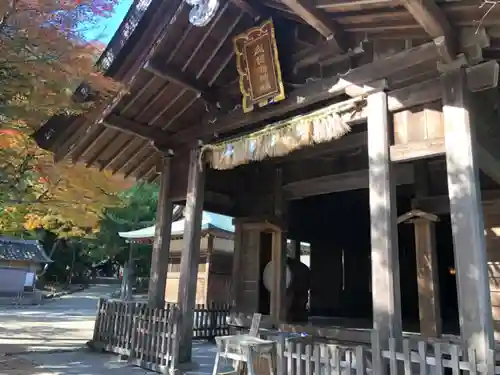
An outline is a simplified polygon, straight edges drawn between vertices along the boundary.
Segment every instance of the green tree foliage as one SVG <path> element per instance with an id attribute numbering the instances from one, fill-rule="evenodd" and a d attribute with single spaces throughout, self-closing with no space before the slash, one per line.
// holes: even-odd
<path id="1" fill-rule="evenodd" d="M 102 259 L 108 256 L 113 257 L 122 264 L 128 259 L 128 245 L 123 238 L 119 237 L 118 232 L 129 231 L 143 228 L 149 226 L 154 225 L 156 214 L 158 195 L 158 186 L 153 184 L 140 183 L 119 195 L 122 200 L 122 204 L 118 206 L 106 208 L 99 223 L 99 230 L 96 236 L 95 243 L 92 253 L 93 258 Z M 141 258 L 146 264 L 150 261 L 151 245 L 146 245 L 134 244 L 134 258 L 138 263 L 142 263 Z"/>
<path id="2" fill-rule="evenodd" d="M 45 248 L 51 248 L 50 256 L 54 263 L 49 264 L 46 269 L 42 272 L 41 279 L 46 282 L 67 283 L 81 283 L 85 282 L 89 268 L 92 264 L 92 260 L 88 252 L 88 240 L 79 237 L 65 238 L 57 237 L 51 232 L 46 232 L 42 237 L 46 240 L 42 241 Z"/>

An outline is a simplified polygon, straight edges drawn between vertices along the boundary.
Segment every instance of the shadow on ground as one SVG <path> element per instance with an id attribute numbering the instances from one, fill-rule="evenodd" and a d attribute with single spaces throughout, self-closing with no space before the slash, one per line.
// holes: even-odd
<path id="1" fill-rule="evenodd" d="M 19 374 L 26 375 L 123 375 L 155 374 L 151 372 L 129 364 L 125 361 L 118 360 L 118 356 L 104 353 L 96 353 L 85 349 L 71 352 L 49 353 L 44 353 L 40 352 L 23 355 L 12 358 L 12 360 L 18 360 L 17 365 L 25 366 Z M 196 370 L 184 373 L 187 375 L 211 375 L 212 373 L 215 356 L 215 345 L 204 342 L 199 342 L 194 344 L 193 351 L 193 359 L 198 366 Z M 0 367 L 0 374 L 11 375 L 19 373 L 11 372 L 7 369 Z"/>
<path id="2" fill-rule="evenodd" d="M 92 337 L 98 298 L 107 297 L 117 288 L 113 285 L 95 285 L 84 291 L 54 299 L 37 306 L 14 308 L 0 308 L 0 354 L 9 354 L 30 351 L 74 350 L 83 347 L 88 340 Z"/>

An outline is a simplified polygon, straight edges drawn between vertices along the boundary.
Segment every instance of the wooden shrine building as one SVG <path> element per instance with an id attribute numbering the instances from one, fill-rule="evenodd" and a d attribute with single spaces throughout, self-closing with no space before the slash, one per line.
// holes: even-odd
<path id="1" fill-rule="evenodd" d="M 99 102 L 87 117 L 54 117 L 34 135 L 41 146 L 54 152 L 56 160 L 68 159 L 147 181 L 159 181 L 161 188 L 154 246 L 149 300 L 152 306 L 163 304 L 168 267 L 172 204 L 185 204 L 186 222 L 180 272 L 179 303 L 182 316 L 180 361 L 189 361 L 203 209 L 235 217 L 235 255 L 232 300 L 236 313 L 266 312 L 277 326 L 286 321 L 284 237 L 311 243 L 310 321 L 300 325 L 314 328 L 316 317 L 330 318 L 330 327 L 377 329 L 384 347 L 405 330 L 436 337 L 444 333 L 459 334 L 464 345 L 475 348 L 478 362 L 485 359 L 499 327 L 498 242 L 500 184 L 498 65 L 500 54 L 500 7 L 493 1 L 471 0 L 279 0 L 208 0 L 200 5 L 212 19 L 200 21 L 198 9 L 181 0 L 137 0 L 100 61 L 103 70 L 129 87 L 110 102 Z M 263 258 L 273 260 L 273 292 L 262 301 L 261 275 Z M 78 98 L 97 97 L 82 84 Z"/>
<path id="2" fill-rule="evenodd" d="M 234 226 L 230 217 L 203 211 L 201 223 L 200 254 L 197 273 L 196 298 L 196 304 L 210 305 L 214 303 L 227 305 L 230 301 L 230 290 L 232 271 L 232 263 L 234 247 Z M 185 223 L 185 218 L 172 222 L 171 233 L 170 252 L 167 275 L 165 282 L 165 290 L 164 301 L 168 303 L 177 303 L 180 277 L 180 267 L 183 244 L 183 239 Z M 130 242 L 147 243 L 154 243 L 156 225 L 152 226 L 127 232 L 119 232 L 119 236 Z"/>

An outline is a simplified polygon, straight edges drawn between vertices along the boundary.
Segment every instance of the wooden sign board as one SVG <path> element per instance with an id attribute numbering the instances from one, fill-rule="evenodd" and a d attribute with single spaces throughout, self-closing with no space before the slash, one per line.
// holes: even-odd
<path id="1" fill-rule="evenodd" d="M 233 38 L 233 42 L 235 50 L 237 67 L 240 79 L 240 89 L 243 96 L 243 111 L 246 113 L 252 111 L 256 105 L 261 107 L 274 102 L 277 102 L 285 98 L 284 88 L 282 80 L 273 24 L 271 20 L 267 20 L 259 26 L 253 28 Z"/>

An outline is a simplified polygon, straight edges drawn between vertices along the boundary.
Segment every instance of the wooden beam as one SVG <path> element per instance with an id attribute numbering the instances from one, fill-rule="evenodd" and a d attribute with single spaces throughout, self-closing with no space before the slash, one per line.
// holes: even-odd
<path id="1" fill-rule="evenodd" d="M 234 207 L 234 201 L 229 195 L 209 190 L 206 190 L 204 196 L 204 209 L 206 210 L 208 206 L 220 208 L 226 212 L 230 212 Z M 185 191 L 182 193 L 179 192 L 177 186 L 176 187 L 175 191 L 172 191 L 172 201 L 177 204 L 181 204 L 184 205 L 186 200 Z"/>
<path id="2" fill-rule="evenodd" d="M 437 252 L 435 237 L 435 223 L 425 218 L 418 218 L 413 221 L 414 228 L 417 272 L 420 331 L 424 337 L 438 338 L 441 334 L 441 319 L 439 291 Z"/>
<path id="3" fill-rule="evenodd" d="M 499 66 L 498 62 L 493 60 L 487 61 L 468 68 L 466 70 L 468 78 L 468 86 L 471 91 L 475 92 L 487 90 L 494 88 L 498 86 L 499 78 Z M 498 101 L 496 104 L 498 105 Z"/>
<path id="4" fill-rule="evenodd" d="M 331 18 L 329 14 L 314 7 L 315 6 L 307 1 L 309 0 L 282 0 L 282 2 L 308 24 L 315 29 L 326 38 L 335 41 L 334 48 L 341 52 L 347 52 L 349 45 L 346 35 L 340 26 Z"/>
<path id="5" fill-rule="evenodd" d="M 154 54 L 156 50 L 161 44 L 160 42 L 167 32 L 184 4 L 185 3 L 176 1 L 172 4 L 178 4 L 180 7 L 175 7 L 173 14 L 168 9 L 163 11 L 159 10 L 155 16 L 156 18 L 150 22 L 150 26 L 160 26 L 160 29 L 163 33 L 161 38 L 153 38 L 154 46 L 146 50 L 147 54 L 144 58 L 138 59 L 135 55 L 131 55 L 133 63 L 138 64 L 138 69 L 137 73 L 142 69 L 144 65 Z M 74 132 L 75 134 L 65 139 L 64 143 L 55 151 L 55 158 L 59 160 L 70 155 L 77 152 L 82 147 L 75 147 L 78 141 L 82 145 L 89 138 L 96 137 L 90 142 L 92 143 L 104 132 L 96 132 L 99 128 L 100 124 L 93 123 L 90 127 L 83 127 Z M 205 36 L 200 39 L 194 51 L 196 51 L 200 48 L 204 41 L 211 33 L 217 22 L 222 16 L 229 3 L 226 3 L 212 20 L 211 25 L 207 28 Z M 235 18 L 235 22 L 229 28 L 226 35 L 230 33 L 239 21 L 243 13 L 242 13 Z M 167 63 L 172 59 L 178 47 L 183 43 L 177 45 L 167 59 Z M 218 46 L 214 51 L 218 51 L 227 38 L 220 38 Z M 161 111 L 149 122 L 153 123 L 157 121 L 163 112 Z M 79 151 L 80 155 L 76 154 L 76 160 L 83 152 L 87 151 L 85 147 Z M 206 62 L 202 70 L 209 64 L 211 57 Z M 179 42 L 183 41 L 185 33 L 179 38 Z M 188 59 L 184 67 L 186 67 L 192 59 Z M 182 96 L 182 90 L 178 93 L 178 97 Z M 171 121 L 175 120 L 177 116 L 173 116 Z M 129 82 L 128 87 L 132 86 L 132 82 Z M 216 71 L 218 75 L 222 69 Z M 142 41 L 138 41 L 137 44 L 140 45 Z M 166 5 L 172 6 L 170 2 Z M 148 35 L 148 28 L 145 35 Z M 197 53 L 193 51 L 193 56 Z M 194 97 L 193 102 L 197 99 Z M 128 147 L 123 148 L 125 151 Z M 200 70 L 199 74 L 203 74 Z M 214 76 L 213 80 L 217 79 Z M 164 111 L 169 106 L 168 104 Z M 158 17 L 160 21 L 156 20 Z M 164 22 L 166 18 L 167 22 Z M 122 65 L 120 69 L 124 67 Z M 115 75 L 113 78 L 116 79 Z M 83 136 L 81 133 L 83 131 Z"/>
<path id="6" fill-rule="evenodd" d="M 139 48 L 137 52 L 126 55 L 124 61 L 112 78 L 128 87 L 132 85 L 142 68 L 144 63 L 155 53 L 170 28 L 172 18 L 175 17 L 183 3 L 183 1 L 176 1 L 165 3 L 160 3 L 154 16 L 147 25 L 136 44 Z M 85 141 L 93 134 L 95 130 L 101 126 L 100 121 L 110 114 L 114 108 L 120 101 L 127 92 L 127 90 L 122 90 L 110 101 L 100 101 L 91 111 L 88 117 L 77 119 L 69 126 L 64 135 L 60 138 L 62 142 L 58 141 L 53 150 L 55 154 L 55 158 L 59 160 L 71 154 L 76 149 L 72 144 Z M 78 129 L 88 127 L 82 138 Z"/>
<path id="7" fill-rule="evenodd" d="M 366 146 L 367 142 L 367 132 L 358 132 L 360 133 L 349 134 L 337 140 L 325 143 L 317 144 L 308 147 L 304 147 L 286 156 L 286 160 L 289 161 L 307 159 L 315 158 L 330 154 L 339 153 Z"/>
<path id="8" fill-rule="evenodd" d="M 347 135 L 337 140 L 312 146 L 305 147 L 293 152 L 285 157 L 287 161 L 309 159 L 321 157 L 328 155 L 336 154 L 359 148 L 365 148 L 367 145 L 367 131 Z M 433 157 L 445 154 L 444 138 L 438 138 L 419 142 L 414 142 L 407 144 L 390 145 L 390 150 L 391 162 L 402 162 Z"/>
<path id="9" fill-rule="evenodd" d="M 234 308 L 238 307 L 239 294 L 240 286 L 243 281 L 241 277 L 242 273 L 242 265 L 241 261 L 242 255 L 244 251 L 242 247 L 244 246 L 243 235 L 243 227 L 240 221 L 236 219 L 233 219 L 234 229 L 234 245 L 233 260 L 231 280 L 230 287 L 230 303 Z"/>
<path id="10" fill-rule="evenodd" d="M 438 80 L 433 80 L 426 81 L 389 92 L 388 102 L 390 111 L 398 111 L 429 102 L 435 101 L 441 99 L 441 88 Z M 352 125 L 366 120 L 366 107 L 360 111 L 355 111 L 354 115 L 348 112 L 342 114 L 343 120 Z M 469 88 L 474 91 L 476 81 L 477 83 L 482 81 L 477 79 L 477 75 L 483 75 L 485 68 L 467 69 Z M 311 152 L 312 157 L 323 154 L 322 149 L 329 148 L 328 144 L 323 145 L 317 145 L 309 151 L 308 148 L 297 151 L 297 158 L 301 158 L 305 154 Z M 184 142 L 188 144 L 197 138 L 187 139 L 179 139 L 179 134 L 169 137 L 169 133 L 156 135 L 162 139 L 168 137 L 172 141 L 170 145 L 181 147 L 180 143 Z M 361 136 L 357 135 L 357 140 L 351 145 L 349 145 L 350 136 L 331 143 L 333 152 L 337 145 L 343 144 L 347 147 L 339 147 L 343 150 L 356 147 L 355 143 L 359 142 Z M 402 160 L 407 157 L 412 158 L 414 157 L 408 154 L 408 150 L 397 150 L 397 148 L 391 148 L 391 154 L 394 161 Z M 224 126 L 225 117 L 221 117 L 221 119 L 213 124 L 209 124 L 201 129 L 196 127 L 188 129 L 187 132 L 191 134 L 196 130 L 203 134 L 205 130 L 221 124 Z M 431 149 L 423 150 L 421 155 L 413 155 L 416 157 L 429 157 L 440 153 L 439 144 L 434 144 Z M 246 116 L 235 116 L 242 121 L 246 121 Z M 112 122 L 119 122 L 120 118 L 116 116 Z M 265 111 L 259 112 L 255 116 L 261 116 Z M 305 98 L 296 97 L 298 102 Z M 275 107 L 279 112 L 281 104 Z M 254 118 L 254 114 L 250 114 L 248 118 Z M 184 135 L 186 131 L 181 131 L 180 136 Z M 228 123 L 232 127 L 235 123 Z M 259 118 L 267 118 L 267 115 Z M 398 153 L 404 155 L 398 157 Z M 296 158 L 293 153 L 291 157 Z M 238 119 L 234 121 L 238 124 Z M 174 144 L 174 141 L 179 142 Z M 355 108 L 353 105 L 353 112 Z M 430 150 L 428 154 L 425 153 Z M 486 65 L 486 63 L 480 65 Z"/>
<path id="11" fill-rule="evenodd" d="M 445 128 L 447 177 L 453 238 L 457 276 L 459 311 L 461 336 L 467 347 L 475 349 L 477 362 L 488 363 L 490 352 L 494 350 L 492 312 L 488 276 L 487 258 L 484 231 L 483 214 L 480 198 L 480 187 L 477 163 L 474 150 L 474 131 L 471 123 L 470 102 L 465 69 L 461 68 L 444 74 L 441 78 L 443 93 L 443 111 Z"/>
<path id="12" fill-rule="evenodd" d="M 231 4 L 232 3 L 243 11 L 248 14 L 256 21 L 257 21 L 263 18 L 267 18 L 270 16 L 269 12 L 266 7 L 255 1 L 249 0 L 231 0 Z"/>
<path id="13" fill-rule="evenodd" d="M 270 299 L 270 314 L 276 324 L 287 320 L 286 311 L 286 267 L 287 255 L 286 228 L 282 228 L 278 231 L 273 231 L 272 236 L 272 251 L 271 255 L 273 272 L 272 285 L 272 289 Z M 283 194 L 283 176 L 281 168 L 276 168 L 273 183 L 273 214 L 279 222 L 284 222 L 286 206 Z"/>
<path id="14" fill-rule="evenodd" d="M 208 104 L 214 106 L 218 106 L 218 94 L 208 84 L 206 85 L 202 83 L 180 69 L 171 65 L 167 66 L 162 66 L 154 60 L 150 60 L 145 66 L 145 69 L 157 76 L 174 83 L 194 92 L 204 100 Z"/>
<path id="15" fill-rule="evenodd" d="M 461 28 L 459 40 L 461 52 L 464 53 L 470 65 L 474 66 L 485 59 L 483 52 L 485 49 L 491 46 L 491 41 L 490 34 L 491 30 L 486 31 L 485 27 L 478 25 L 477 27 Z"/>
<path id="16" fill-rule="evenodd" d="M 420 327 L 420 332 L 426 337 L 439 337 L 442 332 L 438 270 L 436 241 L 435 240 L 435 222 L 439 220 L 437 216 L 431 213 L 413 209 L 411 212 L 416 212 L 420 214 L 412 220 L 414 227 L 417 273 Z M 430 177 L 428 165 L 426 161 L 420 160 L 414 163 L 416 179 L 415 184 L 415 194 L 417 198 L 428 196 L 430 189 Z"/>
<path id="17" fill-rule="evenodd" d="M 162 164 L 160 182 L 160 187 L 157 208 L 155 234 L 152 251 L 150 276 L 148 292 L 148 305 L 153 308 L 164 308 L 165 304 L 165 294 L 170 250 L 173 203 L 170 196 L 171 168 L 171 155 L 165 154 L 162 158 Z"/>
<path id="18" fill-rule="evenodd" d="M 179 143 L 191 143 L 199 139 L 206 141 L 212 140 L 227 132 L 231 132 L 246 126 L 263 122 L 272 118 L 285 115 L 289 112 L 332 98 L 353 88 L 379 80 L 394 73 L 436 58 L 437 57 L 436 48 L 431 42 L 394 55 L 383 58 L 351 70 L 346 74 L 324 79 L 320 81 L 307 84 L 291 93 L 288 98 L 276 105 L 267 107 L 259 111 L 244 114 L 238 111 L 215 118 L 210 114 L 201 121 L 201 126 L 192 126 L 179 132 L 171 137 L 172 142 Z M 439 82 L 435 78 L 388 92 L 389 111 L 398 111 L 418 105 L 440 100 L 442 94 Z M 471 91 L 478 91 L 477 81 L 483 88 L 484 74 L 494 75 L 495 66 L 492 65 L 474 69 L 467 69 L 468 86 Z M 347 123 L 357 123 L 366 119 L 366 112 L 356 114 L 353 118 L 347 113 L 344 119 Z"/>
<path id="19" fill-rule="evenodd" d="M 452 32 L 451 26 L 444 13 L 435 2 L 434 0 L 402 0 L 402 2 L 405 7 L 426 32 L 430 36 L 434 39 L 440 55 L 444 63 L 449 63 L 456 59 L 458 43 L 457 35 Z"/>
<path id="20" fill-rule="evenodd" d="M 391 162 L 405 162 L 420 159 L 429 158 L 445 154 L 445 142 L 444 138 L 438 138 L 417 142 L 413 142 L 406 144 L 391 145 L 390 149 Z"/>
<path id="21" fill-rule="evenodd" d="M 200 149 L 196 148 L 191 151 L 189 162 L 189 170 L 185 212 L 184 244 L 184 248 L 181 259 L 178 299 L 178 304 L 181 316 L 179 334 L 180 335 L 179 350 L 179 363 L 191 362 L 192 354 L 193 324 L 194 318 L 193 313 L 196 303 L 196 296 L 197 278 L 200 253 L 201 227 L 205 185 L 205 168 L 200 162 Z"/>
<path id="22" fill-rule="evenodd" d="M 148 141 L 160 141 L 165 140 L 168 135 L 169 134 L 157 128 L 145 125 L 140 124 L 134 121 L 126 119 L 126 118 L 111 114 L 103 122 L 106 127 L 120 131 L 124 133 L 130 134 L 138 137 Z"/>
<path id="23" fill-rule="evenodd" d="M 401 297 L 399 263 L 396 193 L 396 180 L 390 160 L 388 105 L 388 98 L 385 92 L 381 91 L 368 95 L 368 119 L 367 123 L 368 137 L 369 190 L 371 232 L 372 291 L 373 307 L 373 329 L 378 330 L 381 349 L 389 348 L 389 338 L 402 339 Z M 381 367 L 375 366 L 373 372 L 382 373 Z"/>
<path id="24" fill-rule="evenodd" d="M 365 52 L 363 45 L 355 47 L 343 53 L 340 53 L 336 46 L 336 41 L 333 39 L 328 39 L 322 41 L 318 44 L 305 49 L 293 55 L 292 60 L 294 71 L 296 71 L 301 68 L 316 63 L 320 63 L 327 59 L 329 64 L 346 60 L 354 56 L 360 55 Z"/>
<path id="25" fill-rule="evenodd" d="M 235 111 L 229 114 L 215 118 L 212 113 L 203 118 L 199 126 L 192 126 L 176 134 L 171 140 L 177 142 L 192 142 L 197 139 L 208 140 L 223 133 L 232 131 L 251 124 L 256 124 L 301 108 L 326 100 L 331 99 L 345 92 L 346 88 L 352 85 L 360 85 L 384 78 L 394 73 L 424 62 L 436 59 L 437 55 L 436 48 L 433 43 L 427 43 L 393 55 L 385 57 L 370 63 L 351 70 L 347 73 L 305 85 L 289 94 L 288 98 L 275 105 L 266 107 L 261 110 L 245 114 Z M 407 90 L 405 95 L 411 95 L 411 91 Z"/>
<path id="26" fill-rule="evenodd" d="M 369 188 L 369 173 L 367 169 L 348 172 L 328 175 L 320 177 L 297 181 L 286 184 L 283 188 L 287 199 L 291 200 L 304 198 L 310 196 L 353 190 L 364 189 Z M 397 165 L 394 169 L 395 185 L 413 184 L 414 180 L 414 171 L 412 167 L 408 165 Z"/>
<path id="27" fill-rule="evenodd" d="M 450 204 L 448 196 L 443 195 L 441 196 L 419 197 L 412 200 L 412 205 L 424 211 L 433 213 L 437 215 L 445 215 L 450 213 Z M 496 206 L 500 203 L 500 190 L 487 190 L 481 192 L 481 201 L 483 206 L 483 210 L 487 210 L 487 207 L 491 205 Z"/>

